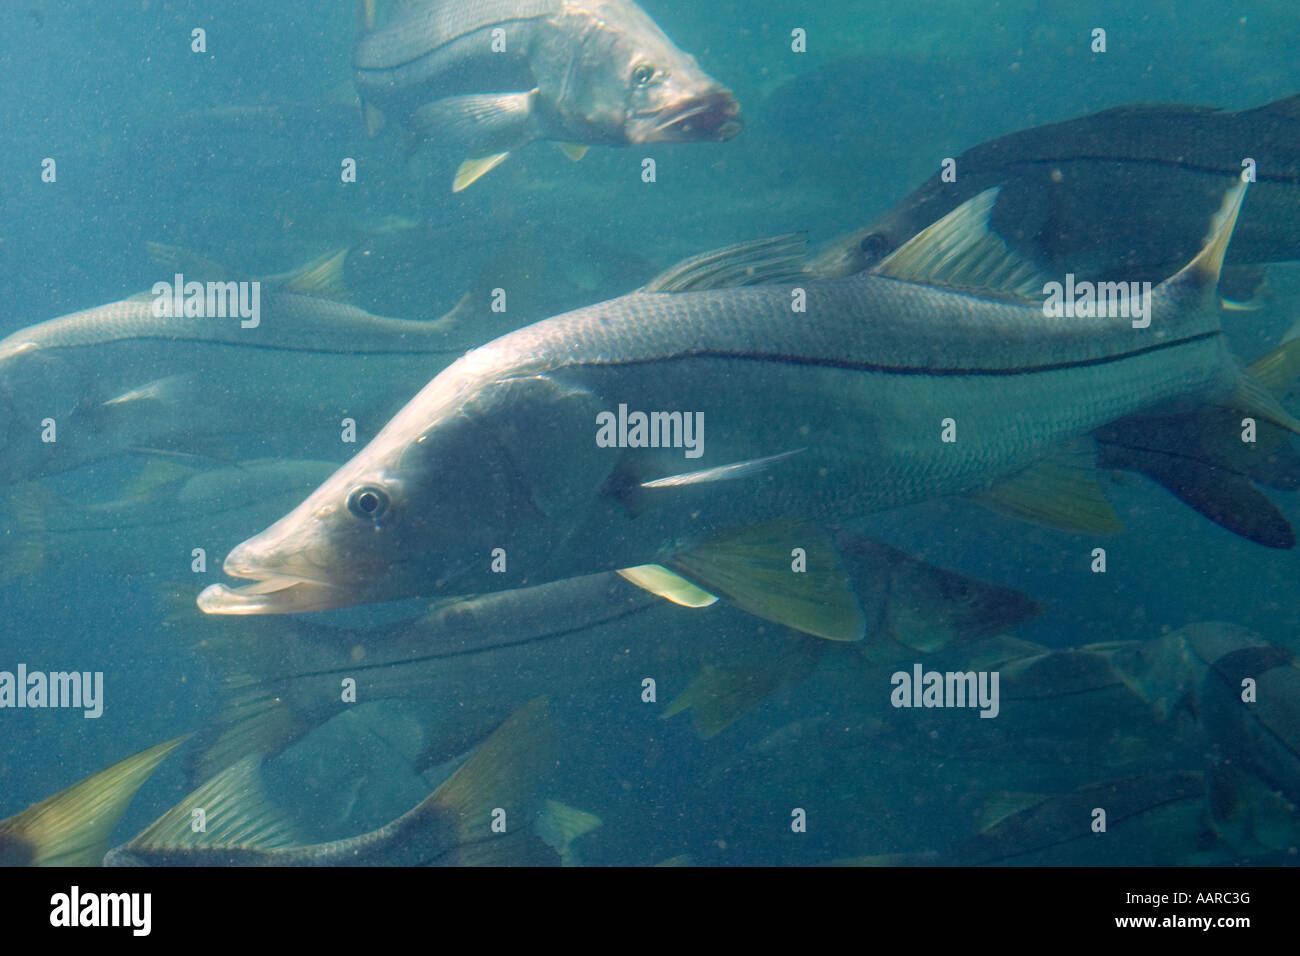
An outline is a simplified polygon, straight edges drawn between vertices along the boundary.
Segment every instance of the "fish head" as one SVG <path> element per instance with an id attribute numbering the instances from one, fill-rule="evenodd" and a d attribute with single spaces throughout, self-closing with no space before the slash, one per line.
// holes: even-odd
<path id="1" fill-rule="evenodd" d="M 288 514 L 229 553 L 222 568 L 228 575 L 253 582 L 237 589 L 215 584 L 199 595 L 199 608 L 212 614 L 265 614 L 315 611 L 415 597 L 475 594 L 538 583 L 525 575 L 543 564 L 564 536 L 569 512 L 585 502 L 562 478 L 567 465 L 581 463 L 581 450 L 557 447 L 557 433 L 539 419 L 549 417 L 546 390 L 495 380 L 466 387 L 464 364 L 476 355 L 472 353 L 427 385 L 354 459 L 337 471 Z M 592 446 L 593 429 L 571 420 L 560 428 L 565 435 L 580 435 Z M 595 418 L 583 411 L 582 422 Z"/>
<path id="2" fill-rule="evenodd" d="M 562 110 L 570 127 L 602 131 L 604 140 L 614 144 L 673 143 L 728 140 L 743 128 L 739 106 L 732 92 L 702 70 L 694 58 L 677 47 L 637 5 L 620 1 L 591 3 L 600 25 L 586 27 L 581 53 L 567 64 Z"/>

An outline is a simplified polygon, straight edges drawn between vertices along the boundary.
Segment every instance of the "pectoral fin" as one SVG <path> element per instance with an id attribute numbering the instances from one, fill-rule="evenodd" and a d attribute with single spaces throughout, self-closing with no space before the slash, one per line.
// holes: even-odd
<path id="1" fill-rule="evenodd" d="M 684 486 L 734 480 L 750 477 L 765 471 L 780 462 L 805 450 L 801 448 L 766 457 L 738 462 L 712 468 L 669 476 L 640 483 L 640 487 L 646 489 Z"/>
<path id="2" fill-rule="evenodd" d="M 822 641 L 806 638 L 798 638 L 782 643 L 776 653 L 763 660 L 744 662 L 734 665 L 705 667 L 686 689 L 667 706 L 661 716 L 665 719 L 689 710 L 692 715 L 694 728 L 701 738 L 708 739 L 721 732 L 781 687 L 803 680 L 815 669 L 825 645 Z"/>

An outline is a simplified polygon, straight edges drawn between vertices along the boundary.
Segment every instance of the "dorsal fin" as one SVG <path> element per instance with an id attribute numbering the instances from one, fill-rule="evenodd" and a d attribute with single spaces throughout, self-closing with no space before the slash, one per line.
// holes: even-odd
<path id="1" fill-rule="evenodd" d="M 1027 302 L 1041 301 L 1044 286 L 1049 280 L 1036 266 L 1014 251 L 989 228 L 989 219 L 1001 187 L 993 187 L 980 193 L 919 233 L 876 265 L 871 271 L 875 274 L 906 281 Z"/>
<path id="2" fill-rule="evenodd" d="M 230 848 L 269 849 L 293 845 L 295 841 L 292 831 L 278 809 L 267 801 L 260 777 L 261 755 L 249 755 L 226 769 L 193 792 L 126 845 L 127 851 Z M 205 830 L 196 833 L 193 828 L 194 810 L 203 810 Z"/>
<path id="3" fill-rule="evenodd" d="M 803 270 L 807 238 L 801 232 L 727 246 L 686 259 L 672 266 L 653 279 L 638 291 L 648 293 L 697 291 L 793 281 L 800 277 L 807 278 Z"/>
<path id="4" fill-rule="evenodd" d="M 1201 250 L 1185 267 L 1162 283 L 1158 290 L 1184 299 L 1205 301 L 1213 296 L 1217 287 L 1224 260 L 1248 186 L 1248 182 L 1240 178 L 1233 186 L 1225 191 L 1220 209 L 1212 216 L 1209 233 Z"/>
<path id="5" fill-rule="evenodd" d="M 1296 94 L 1257 108 L 1259 110 L 1287 116 L 1296 119 L 1300 119 L 1300 94 Z"/>
<path id="6" fill-rule="evenodd" d="M 282 286 L 287 291 L 323 298 L 346 302 L 352 296 L 344 281 L 343 268 L 348 252 L 347 247 L 324 254 L 284 276 Z"/>
<path id="7" fill-rule="evenodd" d="M 247 279 L 246 275 L 223 264 L 179 246 L 154 242 L 146 242 L 146 247 L 150 260 L 156 265 L 199 281 L 241 281 Z M 153 298 L 152 293 L 142 293 L 141 297 Z"/>

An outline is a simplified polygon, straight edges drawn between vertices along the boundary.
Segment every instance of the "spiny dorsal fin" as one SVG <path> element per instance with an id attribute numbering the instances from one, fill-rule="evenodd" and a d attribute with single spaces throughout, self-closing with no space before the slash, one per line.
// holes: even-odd
<path id="1" fill-rule="evenodd" d="M 1044 286 L 1049 280 L 1037 267 L 1014 251 L 989 228 L 989 219 L 999 193 L 999 186 L 980 193 L 919 233 L 876 265 L 871 273 L 905 281 L 938 286 L 950 289 L 1029 302 L 1041 301 Z"/>
<path id="2" fill-rule="evenodd" d="M 757 526 L 704 543 L 671 559 L 668 566 L 709 590 L 728 597 L 733 603 L 752 614 L 818 637 L 842 641 L 860 640 L 865 634 L 866 622 L 862 607 L 831 541 L 821 528 L 803 522 L 783 521 Z M 794 570 L 794 549 L 801 549 L 806 571 Z"/>
<path id="3" fill-rule="evenodd" d="M 1123 529 L 1123 523 L 1105 497 L 1097 480 L 1095 447 L 1087 441 L 1072 443 L 1052 457 L 1046 458 L 974 495 L 972 499 L 990 509 L 1011 517 L 1065 530 L 1099 534 L 1117 533 Z"/>
<path id="4" fill-rule="evenodd" d="M 98 866 L 102 862 L 111 832 L 135 794 L 162 761 L 189 736 L 185 735 L 154 746 L 116 764 L 0 823 L 0 837 L 11 834 L 28 847 L 31 855 L 26 862 L 34 866 Z"/>
<path id="5" fill-rule="evenodd" d="M 279 810 L 269 802 L 263 789 L 260 772 L 262 756 L 254 754 L 243 758 L 194 791 L 126 845 L 127 851 L 153 851 L 187 849 L 217 849 L 240 848 L 265 850 L 295 845 L 294 834 Z M 193 827 L 194 811 L 202 809 L 206 830 L 196 833 Z"/>
<path id="6" fill-rule="evenodd" d="M 1209 233 L 1201 250 L 1189 263 L 1173 276 L 1161 283 L 1160 290 L 1184 299 L 1207 301 L 1212 298 L 1217 287 L 1227 249 L 1249 184 L 1241 178 L 1225 192 L 1220 209 L 1212 216 Z"/>
<path id="7" fill-rule="evenodd" d="M 343 270 L 349 249 L 343 248 L 322 255 L 284 277 L 283 288 L 287 291 L 339 301 L 347 301 L 352 296 L 344 281 Z"/>
<path id="8" fill-rule="evenodd" d="M 697 291 L 793 281 L 802 276 L 806 247 L 806 235 L 798 233 L 731 245 L 692 257 L 671 266 L 637 291 L 648 293 Z"/>

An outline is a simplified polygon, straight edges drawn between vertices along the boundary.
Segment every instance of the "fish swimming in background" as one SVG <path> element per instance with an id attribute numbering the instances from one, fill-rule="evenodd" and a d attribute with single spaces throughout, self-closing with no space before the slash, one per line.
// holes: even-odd
<path id="1" fill-rule="evenodd" d="M 256 327 L 244 327 L 240 317 L 156 316 L 150 292 L 32 325 L 0 339 L 0 476 L 9 482 L 39 478 L 138 450 L 208 453 L 232 445 L 235 458 L 265 458 L 269 446 L 281 457 L 319 457 L 340 448 L 340 420 L 350 416 L 359 428 L 376 427 L 398 407 L 390 390 L 400 381 L 415 387 L 427 380 L 429 369 L 444 366 L 477 340 L 477 334 L 458 328 L 458 310 L 437 321 L 382 318 L 347 303 L 341 283 L 342 252 L 320 258 L 292 273 L 251 280 L 193 256 L 175 267 L 190 280 L 219 283 L 259 282 L 260 316 Z"/>
<path id="2" fill-rule="evenodd" d="M 810 263 L 809 272 L 822 277 L 843 276 L 869 268 L 942 216 L 990 186 L 1001 186 L 990 226 L 1016 250 L 1056 278 L 1068 270 L 1081 280 L 1160 281 L 1196 253 L 1206 220 L 1247 159 L 1254 160 L 1254 181 L 1226 260 L 1227 274 L 1264 263 L 1300 259 L 1300 94 L 1253 109 L 1230 113 L 1200 106 L 1126 105 L 1072 120 L 1019 131 L 976 146 L 955 158 L 955 181 L 945 182 L 940 171 L 868 226 L 834 242 Z M 1225 291 L 1225 295 L 1249 295 L 1249 289 Z"/>
<path id="3" fill-rule="evenodd" d="M 731 92 L 705 73 L 632 0 L 422 0 L 398 6 L 389 22 L 375 28 L 375 0 L 359 0 L 360 31 L 352 57 L 355 82 L 372 130 L 377 128 L 379 111 L 392 112 L 417 140 L 449 141 L 470 155 L 454 176 L 453 191 L 463 190 L 531 141 L 550 140 L 560 144 L 570 158 L 579 159 L 589 146 L 722 141 L 741 131 L 740 109 Z"/>
<path id="4" fill-rule="evenodd" d="M 112 832 L 135 794 L 162 761 L 187 739 L 185 735 L 144 750 L 34 805 L 24 812 L 0 821 L 0 866 L 97 866 L 102 862 Z"/>
<path id="5" fill-rule="evenodd" d="M 450 777 L 417 806 L 385 827 L 354 837 L 319 844 L 297 845 L 289 821 L 265 798 L 259 778 L 260 758 L 248 757 L 214 777 L 129 842 L 109 852 L 103 862 L 109 866 L 323 866 L 558 865 L 559 860 L 529 824 L 536 788 L 554 764 L 554 733 L 546 698 L 537 698 L 518 709 Z M 192 824 L 195 808 L 205 809 L 206 830 L 195 833 Z M 498 833 L 493 824 L 503 810 L 507 829 Z"/>
<path id="6" fill-rule="evenodd" d="M 1089 434 L 1108 423 L 1169 401 L 1215 399 L 1298 431 L 1297 424 L 1231 355 L 1221 331 L 1214 289 L 1247 183 L 1229 189 L 1202 252 L 1150 294 L 1148 327 L 1117 316 L 1050 320 L 1043 315 L 1042 278 L 987 228 L 996 190 L 986 191 L 914 238 L 869 273 L 794 288 L 776 284 L 714 289 L 671 274 L 649 288 L 697 288 L 690 292 L 643 291 L 525 327 L 467 354 L 427 385 L 366 448 L 292 512 L 227 555 L 225 573 L 253 582 L 237 590 L 216 584 L 200 594 L 199 607 L 208 613 L 286 613 L 425 595 L 487 593 L 613 569 L 675 603 L 704 607 L 721 595 L 750 612 L 817 636 L 851 641 L 865 634 L 866 615 L 822 527 L 858 522 L 873 513 L 941 496 L 966 495 L 1005 513 L 1076 530 L 1117 531 L 1119 520 L 1098 489 Z M 693 449 L 667 416 L 655 441 L 601 446 L 598 425 L 630 407 L 708 424 Z M 711 275 L 728 275 L 715 258 L 703 257 Z"/>
<path id="7" fill-rule="evenodd" d="M 378 629 L 349 631 L 298 618 L 237 620 L 209 617 L 193 622 L 193 605 L 177 624 L 223 676 L 223 707 L 192 750 L 200 764 L 192 776 L 205 779 L 252 751 L 273 756 L 348 707 L 333 690 L 343 675 L 356 679 L 359 700 L 410 699 L 431 701 L 427 725 L 432 759 L 446 759 L 467 749 L 542 685 L 556 702 L 592 693 L 592 687 L 618 686 L 652 671 L 668 700 L 664 717 L 687 711 L 704 737 L 718 734 L 780 687 L 800 682 L 819 663 L 826 643 L 780 628 L 765 627 L 746 613 L 721 605 L 703 614 L 665 602 L 611 572 L 470 598 L 445 600 L 417 619 Z M 869 618 L 870 640 L 842 647 L 841 667 L 858 670 L 878 660 L 892 662 L 1005 632 L 1039 613 L 1038 605 L 1017 592 L 930 565 L 879 542 L 841 531 L 833 540 Z M 663 634 L 654 641 L 637 641 L 632 634 Z"/>
<path id="8" fill-rule="evenodd" d="M 149 456 L 137 475 L 110 501 L 81 502 L 55 493 L 42 482 L 21 482 L 0 497 L 0 581 L 62 567 L 94 554 L 96 561 L 120 574 L 148 574 L 169 566 L 189 566 L 191 548 L 201 541 L 210 551 L 235 543 L 250 518 L 259 514 L 271 521 L 300 498 L 303 489 L 316 485 L 336 469 L 337 462 L 289 459 L 259 459 L 199 471 L 183 456 Z"/>

